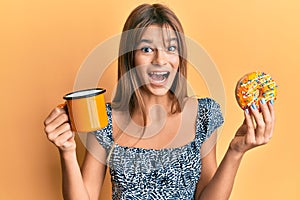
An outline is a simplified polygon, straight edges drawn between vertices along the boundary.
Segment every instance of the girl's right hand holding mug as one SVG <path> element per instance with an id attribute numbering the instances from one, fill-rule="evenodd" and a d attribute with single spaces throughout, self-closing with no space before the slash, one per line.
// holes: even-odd
<path id="1" fill-rule="evenodd" d="M 71 127 L 69 122 L 69 118 L 64 108 L 56 107 L 49 115 L 44 121 L 45 129 L 44 129 L 46 133 L 48 139 L 53 143 L 59 148 L 60 152 L 67 152 L 74 151 L 75 153 L 76 148 L 75 135 L 73 131 L 72 133 Z"/>

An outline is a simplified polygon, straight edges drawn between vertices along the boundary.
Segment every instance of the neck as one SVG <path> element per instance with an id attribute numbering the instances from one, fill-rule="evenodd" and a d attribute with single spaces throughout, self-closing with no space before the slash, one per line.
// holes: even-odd
<path id="1" fill-rule="evenodd" d="M 172 101 L 170 93 L 165 94 L 167 95 L 160 96 L 156 96 L 148 93 L 142 90 L 141 89 L 141 93 L 145 107 L 145 112 L 147 124 L 152 123 L 150 122 L 165 120 L 168 115 L 169 117 L 172 112 Z M 143 120 L 143 114 L 140 109 L 135 109 L 132 114 L 133 119 L 139 124 L 142 124 Z"/>
<path id="2" fill-rule="evenodd" d="M 154 106 L 158 105 L 164 109 L 167 113 L 171 113 L 172 102 L 173 102 L 172 96 L 170 92 L 166 93 L 165 95 L 159 96 L 151 94 L 148 93 L 150 92 L 144 91 L 142 88 L 141 91 L 141 95 L 143 99 L 143 101 L 145 105 L 146 112 L 148 113 L 153 107 Z"/>

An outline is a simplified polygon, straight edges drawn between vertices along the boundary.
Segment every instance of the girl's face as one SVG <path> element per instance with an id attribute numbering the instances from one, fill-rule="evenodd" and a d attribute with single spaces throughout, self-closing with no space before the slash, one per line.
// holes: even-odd
<path id="1" fill-rule="evenodd" d="M 138 41 L 134 55 L 134 61 L 137 73 L 142 84 L 148 91 L 154 95 L 161 96 L 167 94 L 173 82 L 179 66 L 178 44 L 176 34 L 172 29 L 168 28 L 162 28 L 157 25 L 151 25 L 147 27 L 140 40 Z"/>

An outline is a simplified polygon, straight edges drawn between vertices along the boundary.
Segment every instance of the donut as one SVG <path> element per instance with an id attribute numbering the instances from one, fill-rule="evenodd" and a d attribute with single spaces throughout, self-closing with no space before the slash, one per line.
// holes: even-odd
<path id="1" fill-rule="evenodd" d="M 266 73 L 257 71 L 256 72 L 252 72 L 245 75 L 238 81 L 236 87 L 235 91 L 236 99 L 239 105 L 242 109 L 246 109 L 254 103 L 257 107 L 259 110 L 259 103 L 262 98 L 264 98 L 266 102 L 271 100 L 275 100 L 277 96 L 277 85 L 270 75 Z"/>

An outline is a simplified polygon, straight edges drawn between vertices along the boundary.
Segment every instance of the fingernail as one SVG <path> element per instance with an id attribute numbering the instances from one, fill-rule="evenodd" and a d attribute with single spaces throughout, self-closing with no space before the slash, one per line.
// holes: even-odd
<path id="1" fill-rule="evenodd" d="M 265 104 L 266 102 L 264 98 L 263 98 L 260 100 L 262 104 Z"/>
<path id="2" fill-rule="evenodd" d="M 246 115 L 247 114 L 249 114 L 249 111 L 247 107 L 245 110 Z"/>
<path id="3" fill-rule="evenodd" d="M 274 104 L 274 100 L 272 98 L 270 101 L 271 106 L 272 105 Z"/>
<path id="4" fill-rule="evenodd" d="M 256 110 L 257 108 L 254 102 L 251 106 L 253 110 Z"/>

